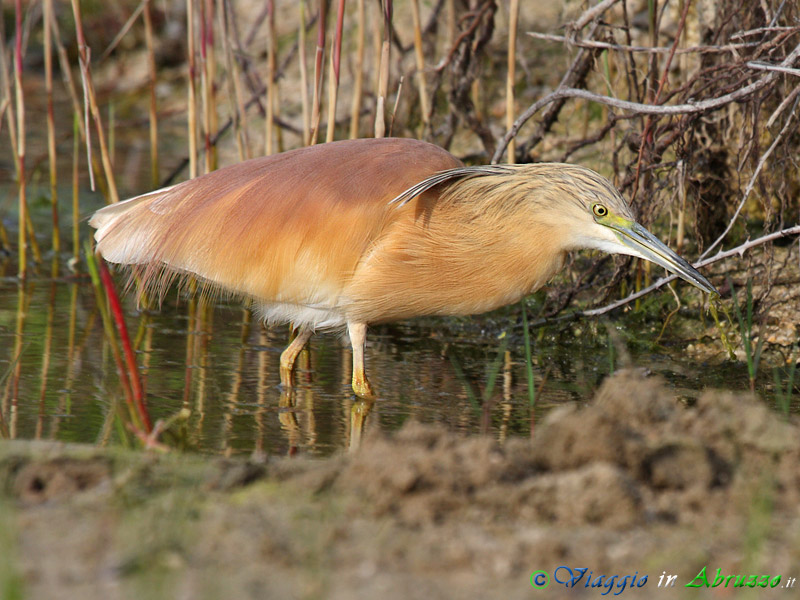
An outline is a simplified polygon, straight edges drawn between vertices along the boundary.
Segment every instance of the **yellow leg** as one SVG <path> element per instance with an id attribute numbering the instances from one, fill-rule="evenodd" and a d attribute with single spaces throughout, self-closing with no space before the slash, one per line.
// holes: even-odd
<path id="1" fill-rule="evenodd" d="M 312 330 L 305 328 L 300 328 L 294 339 L 281 355 L 280 360 L 280 374 L 281 384 L 288 387 L 293 387 L 293 380 L 292 371 L 297 357 L 313 334 Z"/>
<path id="2" fill-rule="evenodd" d="M 358 397 L 371 398 L 375 396 L 365 374 L 364 351 L 366 339 L 366 333 L 367 325 L 364 323 L 348 323 L 348 332 L 351 342 L 353 357 L 352 386 L 353 390 Z"/>

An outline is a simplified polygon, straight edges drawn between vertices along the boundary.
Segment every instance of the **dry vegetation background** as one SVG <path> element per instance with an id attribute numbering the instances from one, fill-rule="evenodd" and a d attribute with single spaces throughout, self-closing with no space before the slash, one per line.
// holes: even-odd
<path id="1" fill-rule="evenodd" d="M 604 0 L 600 2 L 459 0 L 237 1 L 224 0 L 77 2 L 19 0 L 3 3 L 1 135 L 9 141 L 2 144 L 0 177 L 25 183 L 10 187 L 2 206 L 6 225 L 18 232 L 0 231 L 3 249 L 17 256 L 20 275 L 51 246 L 59 249 L 60 232 L 16 228 L 15 210 L 25 218 L 27 197 L 38 194 L 68 204 L 72 179 L 83 190 L 89 186 L 87 159 L 98 188 L 109 202 L 249 157 L 327 140 L 388 134 L 431 140 L 470 162 L 570 161 L 586 164 L 608 176 L 636 206 L 643 221 L 687 256 L 717 260 L 719 249 L 758 248 L 758 265 L 748 261 L 743 277 L 755 276 L 761 310 L 789 254 L 774 252 L 773 242 L 786 247 L 797 234 L 799 189 L 797 107 L 800 96 L 800 16 L 796 2 L 784 0 Z M 632 270 L 619 259 L 607 258 L 576 270 L 548 296 L 542 315 L 557 315 L 580 291 L 593 290 L 587 300 L 600 307 L 650 283 L 646 265 Z"/>

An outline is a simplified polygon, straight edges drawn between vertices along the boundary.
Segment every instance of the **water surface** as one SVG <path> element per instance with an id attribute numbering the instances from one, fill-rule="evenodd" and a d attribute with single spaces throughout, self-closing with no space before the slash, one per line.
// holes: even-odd
<path id="1" fill-rule="evenodd" d="M 608 373 L 621 365 L 620 351 L 609 351 L 609 326 L 634 365 L 664 376 L 680 397 L 693 398 L 707 386 L 747 389 L 746 370 L 739 364 L 721 364 L 709 369 L 681 355 L 681 342 L 671 348 L 655 345 L 656 325 L 636 333 L 637 324 L 587 320 L 532 331 L 536 405 L 530 405 L 519 305 L 469 319 L 420 319 L 371 328 L 366 353 L 368 374 L 379 398 L 368 405 L 354 397 L 350 388 L 351 353 L 345 337 L 334 334 L 316 335 L 298 360 L 295 390 L 283 390 L 278 379 L 279 356 L 289 337 L 288 326 L 265 328 L 235 301 L 217 301 L 212 304 L 193 303 L 173 290 L 158 310 L 141 311 L 129 294 L 123 302 L 132 338 L 139 338 L 137 355 L 153 420 L 167 420 L 188 408 L 188 419 L 178 421 L 177 436 L 166 436 L 168 442 L 201 453 L 245 454 L 257 451 L 269 454 L 302 453 L 323 456 L 351 446 L 359 416 L 367 415 L 363 430 L 394 431 L 409 419 L 443 424 L 449 429 L 470 434 L 485 433 L 495 437 L 526 436 L 547 411 L 563 403 L 586 401 Z M 7 372 L 2 383 L 2 415 L 10 437 L 43 438 L 74 442 L 112 444 L 122 441 L 117 411 L 124 410 L 124 394 L 96 304 L 95 292 L 86 274 L 66 274 L 56 278 L 35 274 L 23 285 L 7 273 L 0 281 L 0 373 Z M 485 391 L 495 372 L 497 377 L 491 395 Z"/>

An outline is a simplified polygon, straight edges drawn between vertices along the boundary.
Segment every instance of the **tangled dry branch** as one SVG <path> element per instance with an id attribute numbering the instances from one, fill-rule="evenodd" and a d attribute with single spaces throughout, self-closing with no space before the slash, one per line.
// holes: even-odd
<path id="1" fill-rule="evenodd" d="M 542 160 L 540 148 L 554 125 L 591 106 L 602 106 L 600 122 L 583 128 L 584 136 L 570 139 L 561 157 L 610 156 L 618 188 L 631 194 L 645 224 L 669 215 L 677 245 L 700 256 L 702 266 L 800 232 L 800 170 L 797 162 L 799 142 L 797 113 L 800 96 L 800 32 L 797 7 L 790 3 L 723 0 L 709 13 L 709 2 L 687 0 L 680 15 L 666 3 L 653 4 L 664 9 L 653 15 L 647 35 L 631 26 L 627 12 L 635 10 L 629 3 L 606 0 L 595 5 L 568 24 L 562 36 L 547 32 L 528 32 L 540 44 L 558 44 L 573 57 L 557 85 L 534 100 L 498 138 L 491 162 L 500 163 L 510 141 L 531 130 L 526 141 L 517 143 L 522 160 Z M 622 306 L 673 279 L 662 279 L 620 300 L 608 302 L 625 273 L 618 268 L 596 305 L 580 314 L 597 315 Z M 543 314 L 557 315 L 576 292 L 576 283 L 553 297 Z M 721 244 L 736 246 L 708 258 Z M 550 139 L 548 146 L 565 145 Z"/>

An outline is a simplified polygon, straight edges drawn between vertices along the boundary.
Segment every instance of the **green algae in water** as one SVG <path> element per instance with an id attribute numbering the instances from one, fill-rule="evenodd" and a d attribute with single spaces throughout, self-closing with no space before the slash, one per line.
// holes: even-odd
<path id="1" fill-rule="evenodd" d="M 731 360 L 736 360 L 735 352 L 719 320 L 717 309 L 717 304 L 725 315 L 729 322 L 732 322 L 730 315 L 728 311 L 719 299 L 719 296 L 714 296 L 709 298 L 709 310 L 713 318 L 720 333 L 720 338 L 723 345 L 727 351 Z"/>

